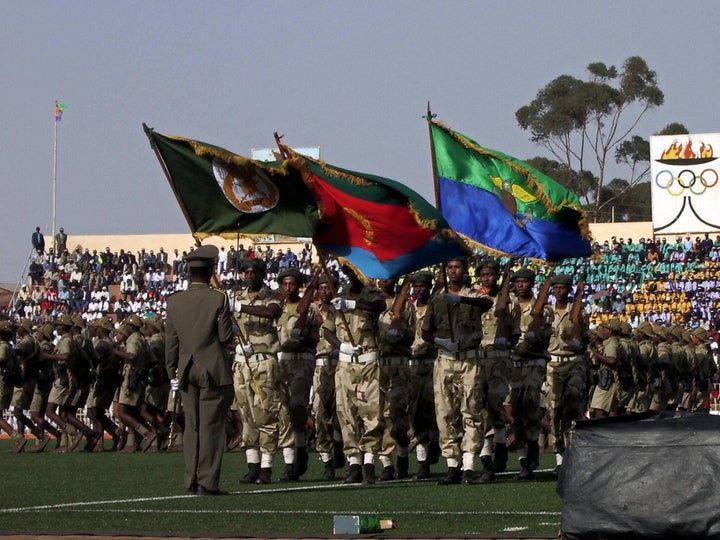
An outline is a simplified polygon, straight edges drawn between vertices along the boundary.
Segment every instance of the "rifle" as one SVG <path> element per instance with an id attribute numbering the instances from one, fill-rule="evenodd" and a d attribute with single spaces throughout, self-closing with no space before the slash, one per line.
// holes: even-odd
<path id="1" fill-rule="evenodd" d="M 496 321 L 495 344 L 501 339 L 504 339 L 509 348 L 509 326 L 507 322 L 508 307 L 510 290 L 509 284 L 510 280 L 510 272 L 512 264 L 512 258 L 505 265 L 502 272 L 502 285 L 498 294 L 494 314 Z"/>
<path id="2" fill-rule="evenodd" d="M 393 300 L 392 309 L 392 319 L 390 327 L 397 330 L 399 325 L 402 320 L 402 315 L 408 299 L 412 281 L 407 275 L 403 280 L 400 290 Z"/>
<path id="3" fill-rule="evenodd" d="M 310 283 L 306 288 L 303 296 L 297 308 L 297 312 L 298 316 L 293 328 L 293 334 L 297 330 L 301 335 L 305 328 L 307 321 L 310 305 L 314 299 L 315 292 L 317 289 L 320 270 L 315 272 Z"/>
<path id="4" fill-rule="evenodd" d="M 175 443 L 174 439 L 177 426 L 177 420 L 179 412 L 180 393 L 178 389 L 174 391 L 172 416 L 168 438 L 168 450 L 170 450 L 174 447 Z"/>
<path id="5" fill-rule="evenodd" d="M 551 285 L 551 280 L 548 276 L 544 281 L 534 305 L 531 311 L 532 320 L 527 331 L 539 339 L 540 337 L 541 329 L 542 315 L 550 293 Z"/>
<path id="6" fill-rule="evenodd" d="M 573 308 L 571 314 L 571 320 L 573 324 L 572 340 L 582 344 L 583 338 L 582 311 L 583 307 L 582 292 L 584 291 L 585 281 L 585 275 L 582 273 L 576 285 L 576 293 L 573 302 Z"/>

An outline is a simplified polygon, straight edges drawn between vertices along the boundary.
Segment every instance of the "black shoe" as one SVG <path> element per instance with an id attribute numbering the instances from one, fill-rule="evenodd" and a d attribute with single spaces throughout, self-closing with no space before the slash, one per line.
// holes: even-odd
<path id="1" fill-rule="evenodd" d="M 493 460 L 491 456 L 482 456 L 481 461 L 483 465 L 483 470 L 480 476 L 479 481 L 481 483 L 486 483 L 493 482 L 495 479 L 493 468 Z"/>
<path id="2" fill-rule="evenodd" d="M 243 478 L 239 480 L 239 483 L 244 484 L 254 484 L 258 479 L 260 472 L 260 463 L 249 463 L 248 466 L 248 472 Z"/>
<path id="3" fill-rule="evenodd" d="M 333 441 L 333 458 L 332 460 L 336 469 L 342 468 L 346 465 L 346 461 L 343 449 L 343 441 Z"/>
<path id="4" fill-rule="evenodd" d="M 556 465 L 556 466 L 550 473 L 551 476 L 555 478 L 558 478 L 560 473 L 561 465 Z"/>
<path id="5" fill-rule="evenodd" d="M 495 454 L 493 462 L 493 471 L 497 473 L 506 471 L 508 460 L 508 453 L 506 444 L 495 444 Z"/>
<path id="6" fill-rule="evenodd" d="M 438 481 L 438 485 L 444 485 L 461 484 L 461 473 L 459 467 L 449 467 L 446 476 Z"/>
<path id="7" fill-rule="evenodd" d="M 259 475 L 255 483 L 258 484 L 270 484 L 271 482 L 272 468 L 267 467 L 261 467 L 260 470 Z"/>
<path id="8" fill-rule="evenodd" d="M 295 473 L 296 467 L 295 469 L 295 464 L 287 464 L 284 473 L 280 476 L 279 481 L 284 482 L 297 481 L 300 477 Z"/>
<path id="9" fill-rule="evenodd" d="M 307 472 L 308 466 L 308 454 L 307 447 L 297 447 L 296 451 L 295 468 L 295 474 L 298 478 Z"/>
<path id="10" fill-rule="evenodd" d="M 363 485 L 372 485 L 376 483 L 375 466 L 374 464 L 364 464 L 363 468 L 364 478 L 362 482 Z"/>
<path id="11" fill-rule="evenodd" d="M 539 445 L 538 441 L 530 441 L 527 443 L 528 453 L 527 458 L 529 463 L 529 467 L 532 471 L 539 467 Z"/>
<path id="12" fill-rule="evenodd" d="M 427 464 L 432 465 L 437 464 L 441 455 L 441 451 L 440 446 L 438 441 L 431 441 L 428 448 Z"/>
<path id="13" fill-rule="evenodd" d="M 381 474 L 378 480 L 382 482 L 394 480 L 395 478 L 395 469 L 392 465 L 383 467 Z M 374 473 L 374 467 L 373 469 L 373 475 Z"/>
<path id="14" fill-rule="evenodd" d="M 431 477 L 430 470 L 430 466 L 425 462 L 419 462 L 419 469 L 417 473 L 413 476 L 413 480 L 422 480 L 427 479 Z"/>
<path id="15" fill-rule="evenodd" d="M 330 460 L 324 463 L 324 471 L 322 476 L 322 480 L 327 481 L 335 479 L 335 469 L 332 458 Z"/>
<path id="16" fill-rule="evenodd" d="M 217 489 L 213 490 L 206 489 L 201 485 L 197 486 L 196 494 L 199 496 L 217 496 L 228 495 L 228 492 Z"/>
<path id="17" fill-rule="evenodd" d="M 531 480 L 533 477 L 533 472 L 530 467 L 530 463 L 529 458 L 520 458 L 521 471 L 516 475 L 516 480 Z"/>
<path id="18" fill-rule="evenodd" d="M 397 461 L 397 470 L 396 479 L 404 479 L 408 477 L 409 473 L 409 456 L 398 456 Z"/>
<path id="19" fill-rule="evenodd" d="M 192 484 L 187 488 L 186 493 L 188 495 L 197 495 L 198 493 L 198 485 L 195 483 Z"/>
<path id="20" fill-rule="evenodd" d="M 343 480 L 343 483 L 348 484 L 360 484 L 363 480 L 362 469 L 359 464 L 350 465 L 348 471 Z"/>
<path id="21" fill-rule="evenodd" d="M 471 485 L 475 483 L 475 472 L 472 470 L 467 469 L 469 470 L 463 470 L 461 480 L 461 484 L 464 485 Z"/>

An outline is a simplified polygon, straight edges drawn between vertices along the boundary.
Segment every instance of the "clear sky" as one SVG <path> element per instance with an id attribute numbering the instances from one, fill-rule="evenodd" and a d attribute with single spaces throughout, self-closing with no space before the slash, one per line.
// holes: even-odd
<path id="1" fill-rule="evenodd" d="M 184 233 L 189 230 L 141 127 L 143 121 L 161 133 L 191 137 L 248 156 L 252 148 L 273 147 L 273 131 L 283 133 L 289 146 L 320 146 L 322 159 L 337 166 L 394 178 L 434 201 L 427 126 L 422 118 L 429 100 L 439 119 L 485 146 L 525 159 L 544 154 L 515 123 L 515 110 L 533 100 L 538 90 L 563 73 L 585 79 L 587 64 L 598 61 L 619 67 L 628 56 L 640 55 L 657 74 L 666 104 L 648 115 L 636 132 L 645 138 L 672 122 L 682 122 L 694 133 L 717 132 L 719 9 L 716 1 L 416 1 L 192 1 L 40 2 L 0 2 L 0 94 L 4 103 L 0 133 L 0 209 L 4 231 L 0 246 L 0 282 L 17 282 L 30 253 L 30 235 L 40 225 L 49 243 L 52 224 L 54 100 L 68 107 L 58 127 L 57 222 L 69 235 L 69 248 L 74 234 Z"/>

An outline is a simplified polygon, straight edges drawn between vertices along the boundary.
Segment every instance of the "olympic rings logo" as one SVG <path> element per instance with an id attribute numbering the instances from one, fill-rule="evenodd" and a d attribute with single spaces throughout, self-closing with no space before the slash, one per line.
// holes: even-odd
<path id="1" fill-rule="evenodd" d="M 658 173 L 655 178 L 656 185 L 661 189 L 665 189 L 669 195 L 677 197 L 681 195 L 687 188 L 693 195 L 702 195 L 708 188 L 712 188 L 718 183 L 719 177 L 718 172 L 709 168 L 702 171 L 699 176 L 689 169 L 685 169 L 679 172 L 676 177 L 670 170 L 663 170 Z M 715 177 L 710 178 L 709 173 Z"/>

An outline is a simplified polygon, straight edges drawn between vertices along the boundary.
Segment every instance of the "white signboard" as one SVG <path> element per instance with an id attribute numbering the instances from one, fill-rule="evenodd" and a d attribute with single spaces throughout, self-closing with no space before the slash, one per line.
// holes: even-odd
<path id="1" fill-rule="evenodd" d="M 720 145 L 720 133 L 668 136 L 650 136 L 652 214 L 654 234 L 676 234 L 714 232 L 720 231 Z"/>

